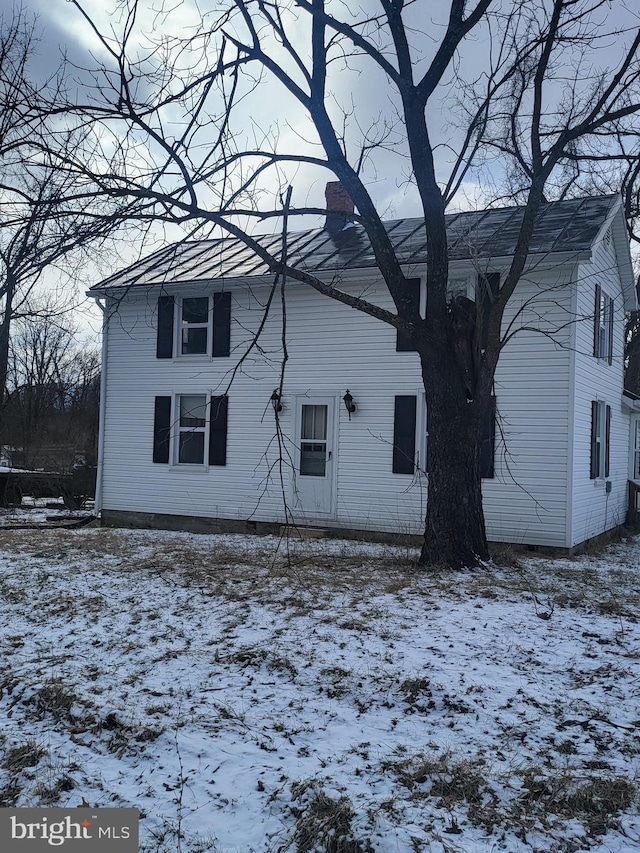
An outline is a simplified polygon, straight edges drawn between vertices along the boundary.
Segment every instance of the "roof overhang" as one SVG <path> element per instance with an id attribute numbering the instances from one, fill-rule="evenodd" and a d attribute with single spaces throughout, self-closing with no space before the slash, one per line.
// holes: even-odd
<path id="1" fill-rule="evenodd" d="M 93 286 L 86 295 L 95 299 L 115 294 L 123 294 L 130 290 L 138 290 L 162 288 L 170 291 L 174 289 L 182 290 L 208 288 L 214 281 L 218 288 L 270 286 L 274 277 L 273 273 L 253 276 L 225 277 L 213 277 L 205 279 L 167 280 L 133 282 L 111 286 Z M 591 260 L 591 251 L 576 252 L 534 253 L 529 255 L 523 275 L 554 268 L 561 264 L 573 263 Z M 449 262 L 452 272 L 483 272 L 487 270 L 498 271 L 507 270 L 512 260 L 509 256 L 473 259 L 453 259 Z M 379 278 L 375 266 L 351 269 L 322 270 L 316 273 L 317 278 L 327 285 L 337 278 L 341 282 L 349 281 L 355 283 Z M 426 262 L 411 264 L 402 266 L 403 272 L 407 278 L 427 276 Z M 289 281 L 298 283 L 296 279 L 290 276 Z"/>
<path id="2" fill-rule="evenodd" d="M 632 263 L 626 219 L 621 195 L 612 206 L 594 241 L 594 247 L 602 240 L 606 232 L 610 228 L 620 276 L 623 299 L 623 308 L 628 312 L 637 310 L 638 306 L 636 285 Z"/>
<path id="3" fill-rule="evenodd" d="M 640 413 L 640 399 L 635 399 L 635 395 L 631 396 L 625 392 L 622 396 L 622 408 L 627 411 L 634 413 Z"/>

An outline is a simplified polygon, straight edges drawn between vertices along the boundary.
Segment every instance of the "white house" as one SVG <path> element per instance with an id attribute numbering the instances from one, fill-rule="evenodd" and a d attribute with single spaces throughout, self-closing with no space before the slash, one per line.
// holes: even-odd
<path id="1" fill-rule="evenodd" d="M 428 496 L 428 475 L 424 474 L 426 418 L 418 355 L 408 350 L 392 327 L 325 297 L 306 285 L 289 280 L 283 292 L 263 263 L 238 240 L 188 241 L 166 248 L 92 288 L 105 313 L 98 507 L 106 524 L 211 530 L 261 530 L 282 522 L 373 533 L 420 534 Z M 640 416 L 623 390 L 623 315 L 637 304 L 624 218 L 619 198 L 610 196 L 547 203 L 538 218 L 528 266 L 506 313 L 502 332 L 509 336 L 495 377 L 496 425 L 486 433 L 483 490 L 489 540 L 570 549 L 626 520 L 629 480 L 640 475 Z M 479 274 L 497 285 L 509 262 L 523 209 L 516 207 L 448 215 L 451 291 L 472 297 Z M 332 236 L 330 228 L 289 234 L 289 260 L 357 295 L 393 309 L 361 227 L 352 226 Z M 389 221 L 388 230 L 415 298 L 425 305 L 425 234 L 421 219 Z M 282 399 L 276 399 L 283 362 L 283 341 L 286 345 Z M 279 235 L 262 239 L 275 247 Z"/>

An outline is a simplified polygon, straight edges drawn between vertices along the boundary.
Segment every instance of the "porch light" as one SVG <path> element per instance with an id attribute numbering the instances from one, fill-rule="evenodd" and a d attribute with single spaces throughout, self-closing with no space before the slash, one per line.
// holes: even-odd
<path id="1" fill-rule="evenodd" d="M 281 395 L 277 389 L 274 390 L 270 398 L 270 402 L 272 406 L 275 413 L 280 413 L 283 409 L 282 399 Z"/>
<path id="2" fill-rule="evenodd" d="M 347 388 L 346 394 L 342 397 L 347 411 L 349 415 L 349 420 L 351 419 L 351 415 L 357 411 L 357 407 L 351 394 Z"/>

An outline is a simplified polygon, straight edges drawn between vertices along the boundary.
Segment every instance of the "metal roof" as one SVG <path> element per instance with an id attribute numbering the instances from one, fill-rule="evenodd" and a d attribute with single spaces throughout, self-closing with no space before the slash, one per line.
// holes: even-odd
<path id="1" fill-rule="evenodd" d="M 238 238 L 226 237 L 220 239 L 180 242 L 162 249 L 91 288 L 94 292 L 123 287 L 161 285 L 259 276 L 269 273 L 268 265 Z M 619 195 L 610 195 L 545 203 L 538 216 L 530 246 L 530 254 L 588 251 L 604 223 L 620 203 Z M 524 208 L 510 207 L 471 212 L 453 213 L 446 216 L 449 257 L 453 261 L 482 257 L 508 257 L 513 254 Z M 288 239 L 288 257 L 290 265 L 315 274 L 330 273 L 337 270 L 376 268 L 375 258 L 364 229 L 359 225 L 354 225 L 332 236 L 322 228 L 290 233 Z M 426 262 L 426 238 L 424 220 L 419 217 L 387 221 L 385 225 L 401 265 L 413 265 Z M 268 235 L 254 238 L 266 249 L 278 256 L 281 235 Z"/>

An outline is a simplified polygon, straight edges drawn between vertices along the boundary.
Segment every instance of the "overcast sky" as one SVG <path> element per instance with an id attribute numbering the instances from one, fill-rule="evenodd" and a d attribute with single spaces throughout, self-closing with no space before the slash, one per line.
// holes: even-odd
<path id="1" fill-rule="evenodd" d="M 65 0 L 30 0 L 28 5 L 39 17 L 40 44 L 33 65 L 33 71 L 44 77 L 64 51 L 71 61 L 81 66 L 92 67 L 105 56 L 103 50 L 77 10 Z M 357 110 L 357 125 L 352 120 L 354 139 L 358 127 L 365 128 L 383 117 L 395 122 L 392 112 L 392 92 L 383 75 L 368 62 L 351 59 L 352 74 L 342 71 L 331 81 L 336 100 L 349 107 L 353 104 Z M 247 123 L 262 130 L 277 127 L 279 150 L 299 151 L 308 142 L 313 131 L 299 107 L 279 88 L 265 82 L 260 86 L 260 96 L 252 99 L 247 107 Z M 413 188 L 407 183 L 408 165 L 391 151 L 379 153 L 376 164 L 367 174 L 368 186 L 385 217 L 419 215 L 419 203 Z M 194 3 L 171 3 L 171 11 L 163 18 L 153 16 L 147 9 L 140 17 L 140 30 L 150 31 L 153 25 L 156 35 L 193 32 L 199 15 Z M 423 64 L 432 56 L 443 30 L 442 23 L 434 16 L 434 7 L 442 15 L 448 11 L 448 3 L 418 0 L 413 17 L 427 33 L 421 40 L 420 52 Z M 294 203 L 318 206 L 324 205 L 324 183 L 332 177 L 324 171 L 302 166 L 292 176 L 294 187 Z M 86 0 L 85 7 L 104 31 L 111 27 L 119 31 L 118 14 L 107 11 L 117 5 L 110 0 Z M 446 124 L 454 119 L 449 102 L 447 111 L 429 124 L 437 142 L 446 143 L 456 137 L 456 128 Z M 479 31 L 469 41 L 465 51 L 465 61 L 477 67 L 486 51 L 486 32 Z M 471 181 L 466 188 L 469 204 L 482 203 L 482 196 Z M 293 36 L 301 46 L 309 43 L 303 23 L 293 29 Z M 366 0 L 358 5 L 378 9 L 377 0 Z M 444 146 L 439 153 L 443 163 L 449 157 Z M 389 142 L 392 149 L 399 137 L 392 133 Z M 203 3 L 199 8 L 215 7 L 215 3 Z M 429 8 L 428 19 L 423 13 Z"/>
<path id="2" fill-rule="evenodd" d="M 41 40 L 33 69 L 42 74 L 53 67 L 62 52 L 80 66 L 92 67 L 106 55 L 78 10 L 65 0 L 27 0 L 27 6 L 38 15 Z M 341 67 L 330 82 L 335 102 L 354 112 L 350 119 L 352 139 L 383 117 L 393 124 L 393 93 L 384 76 L 369 60 L 351 60 L 349 69 Z M 260 85 L 257 95 L 246 101 L 244 120 L 249 134 L 277 127 L 279 151 L 301 151 L 312 138 L 313 130 L 299 106 L 280 88 L 264 80 Z M 366 171 L 367 185 L 385 217 L 420 215 L 418 196 L 405 179 L 409 166 L 392 151 L 378 153 L 375 167 Z M 213 20 L 214 10 L 225 4 L 211 0 L 198 3 L 167 1 L 165 15 L 158 14 L 161 0 L 142 0 L 133 47 L 152 31 L 154 36 L 192 34 L 199 29 L 200 10 L 210 10 L 209 23 Z M 446 0 L 417 0 L 413 5 L 408 3 L 403 17 L 411 25 L 416 69 L 425 68 L 439 44 L 450 3 Z M 440 144 L 436 154 L 444 177 L 451 158 L 450 145 L 457 146 L 463 121 L 455 100 L 466 98 L 464 89 L 448 86 L 452 75 L 445 75 L 440 100 L 429 106 L 428 119 L 433 141 Z M 485 69 L 489 48 L 489 32 L 482 24 L 466 39 L 456 63 L 462 75 L 471 79 Z M 598 13 L 594 20 L 599 31 L 640 26 L 640 6 L 637 0 L 611 0 Z M 332 177 L 325 172 L 303 166 L 290 176 L 294 186 L 294 203 L 322 206 L 324 183 Z M 121 26 L 116 0 L 84 0 L 84 6 L 102 30 L 120 32 Z M 589 73 L 616 60 L 629 36 L 622 34 L 607 40 L 605 47 L 584 72 Z M 475 177 L 470 178 L 456 204 L 462 207 L 482 206 L 487 199 Z M 290 30 L 292 41 L 308 56 L 308 31 L 303 16 Z M 360 0 L 357 4 L 334 1 L 333 8 L 353 10 L 358 13 L 379 11 L 379 0 Z M 401 136 L 396 125 L 389 138 L 390 147 L 399 151 Z M 514 0 L 494 0 L 494 9 L 511 10 Z M 500 163 L 492 163 L 493 173 L 500 168 Z"/>
<path id="3" fill-rule="evenodd" d="M 385 218 L 420 215 L 419 199 L 407 176 L 409 166 L 398 154 L 402 149 L 402 133 L 394 122 L 392 93 L 382 73 L 372 68 L 370 62 L 350 59 L 349 68 L 341 67 L 331 81 L 336 103 L 354 111 L 351 120 L 351 140 L 357 141 L 359 128 L 367 128 L 377 120 L 386 119 L 392 126 L 389 138 L 389 150 L 379 152 L 374 166 L 366 170 L 367 187 Z M 32 74 L 43 78 L 55 68 L 63 53 L 78 66 L 92 69 L 105 56 L 104 51 L 76 8 L 64 0 L 26 0 L 25 7 L 38 16 L 39 45 L 32 64 Z M 267 130 L 278 133 L 278 151 L 312 151 L 313 129 L 294 100 L 270 83 L 262 83 L 258 91 L 244 103 L 243 132 L 254 135 Z M 404 13 L 415 29 L 413 33 L 416 65 L 425 66 L 438 46 L 449 5 L 445 0 L 418 0 Z M 440 144 L 437 154 L 443 176 L 451 157 L 451 148 L 458 142 L 460 119 L 456 100 L 465 97 L 465 90 L 453 90 L 446 77 L 440 105 L 434 104 L 429 113 L 429 125 L 434 141 Z M 153 30 L 156 36 L 196 32 L 199 15 L 195 3 L 173 1 L 167 4 L 167 15 L 157 15 L 159 1 L 148 5 L 157 10 L 155 14 L 144 8 L 139 17 L 141 34 Z M 321 207 L 324 203 L 324 184 L 332 176 L 323 170 L 302 165 L 287 175 L 294 186 L 294 204 Z M 638 0 L 612 0 L 600 12 L 596 22 L 600 32 L 625 26 L 631 28 L 640 25 Z M 489 48 L 487 27 L 480 27 L 465 43 L 458 68 L 469 77 L 477 76 L 486 64 Z M 473 175 L 466 183 L 455 204 L 460 208 L 483 207 L 487 199 L 486 186 L 491 175 L 499 180 L 501 164 L 494 162 L 482 181 Z M 117 4 L 111 0 L 86 0 L 85 6 L 103 31 L 120 32 Z M 608 39 L 607 47 L 584 73 L 596 73 L 599 66 L 616 60 L 629 36 L 621 33 Z M 302 20 L 292 26 L 292 40 L 302 45 L 308 44 L 308 32 Z M 357 6 L 335 2 L 344 9 L 378 9 L 378 0 L 361 0 Z M 197 7 L 210 10 L 220 6 L 215 0 L 205 1 Z M 512 0 L 495 0 L 496 7 L 509 10 L 512 6 Z M 125 250 L 119 264 L 134 257 Z M 141 249 L 144 255 L 157 246 L 146 245 Z"/>

